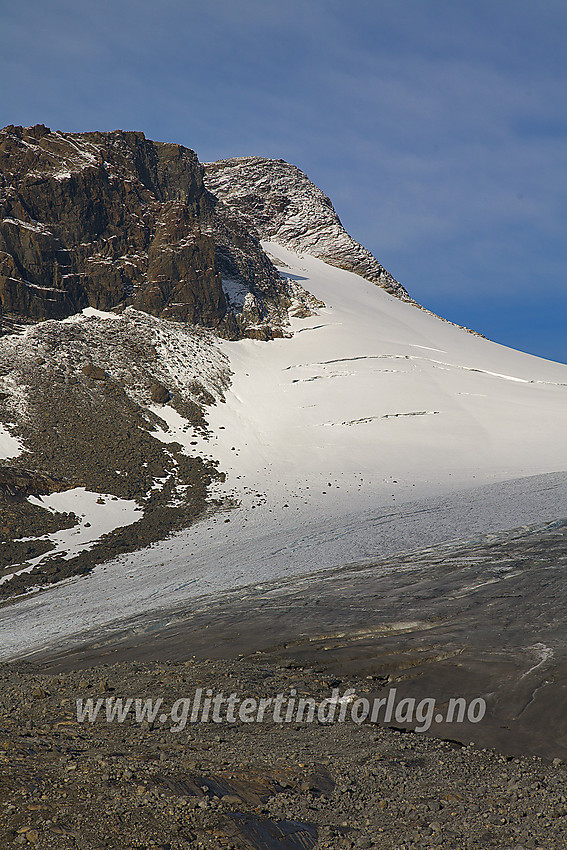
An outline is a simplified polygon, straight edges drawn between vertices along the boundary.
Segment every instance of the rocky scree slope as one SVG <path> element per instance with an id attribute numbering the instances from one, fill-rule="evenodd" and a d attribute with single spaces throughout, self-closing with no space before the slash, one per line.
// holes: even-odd
<path id="1" fill-rule="evenodd" d="M 77 722 L 76 698 L 116 702 L 158 694 L 169 710 L 179 698 L 193 699 L 196 688 L 245 697 L 274 699 L 295 689 L 300 697 L 320 706 L 336 686 L 342 694 L 351 687 L 356 694 L 368 693 L 369 679 L 338 676 L 330 666 L 307 668 L 289 660 L 279 665 L 262 655 L 227 661 L 120 661 L 109 653 L 99 665 L 54 672 L 52 664 L 11 663 L 0 667 L 0 696 L 4 710 L 0 757 L 6 766 L 0 773 L 0 842 L 2 847 L 33 846 L 47 850 L 132 848 L 226 850 L 390 850 L 435 848 L 467 850 L 557 849 L 566 847 L 565 763 L 530 757 L 510 758 L 477 746 L 437 740 L 370 723 L 273 723 L 269 707 L 262 722 L 242 723 L 236 710 L 234 722 L 212 722 L 189 722 L 182 732 L 173 720 L 137 723 L 133 709 L 125 713 L 124 722 L 106 722 L 103 708 L 95 722 Z"/>
<path id="2" fill-rule="evenodd" d="M 184 420 L 188 432 L 207 436 L 206 408 L 222 401 L 231 376 L 227 359 L 220 351 L 213 331 L 153 316 L 129 307 L 116 316 L 84 312 L 65 321 L 47 320 L 0 338 L 0 423 L 20 439 L 23 449 L 20 456 L 0 462 L 0 599 L 90 570 L 95 564 L 163 538 L 172 531 L 187 526 L 209 506 L 218 506 L 210 492 L 210 483 L 223 477 L 216 462 L 185 454 L 178 443 L 161 441 L 168 427 L 161 414 L 165 404 Z M 122 498 L 139 506 L 138 520 L 105 536 L 72 558 L 48 537 L 66 529 L 83 532 L 91 517 L 82 515 L 82 500 L 78 494 L 71 512 L 50 509 L 50 494 L 81 489 L 98 495 L 99 504 Z M 21 572 L 42 555 L 31 572 Z M 45 497 L 43 503 L 29 497 Z"/>

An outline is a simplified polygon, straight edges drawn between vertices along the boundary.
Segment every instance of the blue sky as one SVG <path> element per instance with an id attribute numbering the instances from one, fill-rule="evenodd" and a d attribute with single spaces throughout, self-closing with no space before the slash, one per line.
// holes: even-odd
<path id="1" fill-rule="evenodd" d="M 150 138 L 182 143 L 196 150 L 202 161 L 255 153 L 293 161 L 331 197 L 345 226 L 425 305 L 504 344 L 567 363 L 567 243 L 565 225 L 567 217 L 567 3 L 563 0 L 288 0 L 206 0 L 95 0 L 0 0 L 0 125 L 44 123 L 60 130 L 140 129 Z"/>

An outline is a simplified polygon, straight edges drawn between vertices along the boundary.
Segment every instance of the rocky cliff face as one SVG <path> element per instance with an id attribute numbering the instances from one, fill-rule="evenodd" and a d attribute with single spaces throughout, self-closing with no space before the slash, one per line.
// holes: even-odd
<path id="1" fill-rule="evenodd" d="M 205 185 L 228 206 L 245 217 L 251 228 L 255 228 L 262 239 L 275 241 L 295 251 L 311 254 L 331 264 L 356 273 L 377 284 L 396 297 L 414 303 L 402 285 L 387 272 L 369 251 L 358 243 L 345 231 L 330 200 L 300 169 L 283 161 L 254 156 L 223 160 L 205 165 Z"/>
<path id="2" fill-rule="evenodd" d="M 69 316 L 88 306 L 108 311 L 130 305 L 159 317 L 178 319 L 208 327 L 229 338 L 252 336 L 266 339 L 282 335 L 290 309 L 296 300 L 309 302 L 308 295 L 284 282 L 260 247 L 259 240 L 236 213 L 227 208 L 207 190 L 203 182 L 203 169 L 194 152 L 182 146 L 148 141 L 141 132 L 75 133 L 52 132 L 41 124 L 31 128 L 9 126 L 0 132 L 0 316 L 8 326 L 11 320 L 35 321 Z M 222 280 L 237 281 L 245 292 L 244 305 L 231 304 Z"/>

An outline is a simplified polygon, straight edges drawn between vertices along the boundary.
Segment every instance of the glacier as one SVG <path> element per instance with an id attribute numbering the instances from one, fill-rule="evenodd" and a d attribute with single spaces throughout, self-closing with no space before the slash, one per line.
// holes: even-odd
<path id="1" fill-rule="evenodd" d="M 194 610 L 203 600 L 260 582 L 328 569 L 361 560 L 567 516 L 567 366 L 514 351 L 459 328 L 392 296 L 370 281 L 304 253 L 298 254 L 273 241 L 262 245 L 280 265 L 281 275 L 298 283 L 325 304 L 312 316 L 290 319 L 292 336 L 267 342 L 251 339 L 215 341 L 219 357 L 228 358 L 232 375 L 224 400 L 207 409 L 209 433 L 196 433 L 167 404 L 154 412 L 170 427 L 161 438 L 182 443 L 185 453 L 217 460 L 227 479 L 214 485 L 214 495 L 224 500 L 225 507 L 164 541 L 97 567 L 91 573 L 18 598 L 0 610 L 3 635 L 0 657 L 4 660 L 77 643 L 89 636 L 104 635 L 138 617 L 167 619 L 168 611 Z"/>

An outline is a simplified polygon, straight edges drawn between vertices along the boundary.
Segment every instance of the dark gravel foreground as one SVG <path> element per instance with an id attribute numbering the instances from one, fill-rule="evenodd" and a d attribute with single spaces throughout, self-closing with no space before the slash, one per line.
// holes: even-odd
<path id="1" fill-rule="evenodd" d="M 30 664 L 10 664 L 0 667 L 0 847 L 151 849 L 210 848 L 382 848 L 563 848 L 567 846 L 567 810 L 566 765 L 560 760 L 546 761 L 536 757 L 505 757 L 493 751 L 369 724 L 274 723 L 271 714 L 263 723 L 188 723 L 184 731 L 170 732 L 171 722 L 138 723 L 130 714 L 125 722 L 77 722 L 76 698 L 162 697 L 165 712 L 181 697 L 193 697 L 196 687 L 246 697 L 269 697 L 295 690 L 320 702 L 337 687 L 342 695 L 349 686 L 359 693 L 369 689 L 367 679 L 341 678 L 284 662 L 267 664 L 265 660 L 199 661 L 194 659 L 181 663 L 123 663 L 49 675 Z"/>

